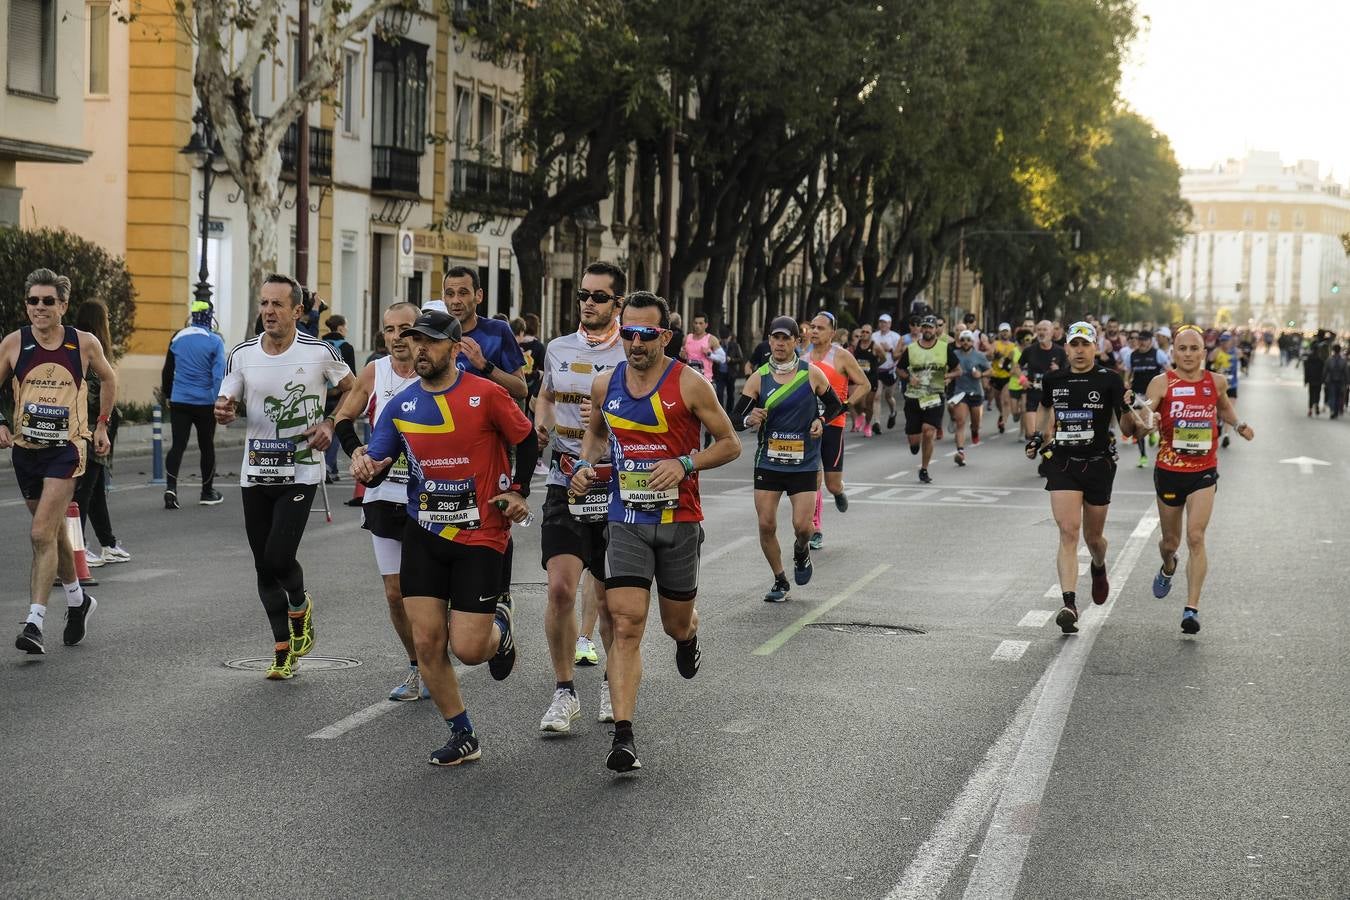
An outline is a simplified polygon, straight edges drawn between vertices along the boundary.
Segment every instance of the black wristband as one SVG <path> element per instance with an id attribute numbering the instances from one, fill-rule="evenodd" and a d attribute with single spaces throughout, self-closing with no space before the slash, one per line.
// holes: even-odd
<path id="1" fill-rule="evenodd" d="M 335 435 L 338 439 L 343 450 L 349 457 L 353 456 L 355 450 L 362 445 L 356 433 L 352 420 L 344 419 L 336 422 L 335 427 Z"/>
<path id="2" fill-rule="evenodd" d="M 483 377 L 489 377 L 496 367 L 494 363 L 490 360 L 485 360 L 485 363 L 479 374 Z"/>

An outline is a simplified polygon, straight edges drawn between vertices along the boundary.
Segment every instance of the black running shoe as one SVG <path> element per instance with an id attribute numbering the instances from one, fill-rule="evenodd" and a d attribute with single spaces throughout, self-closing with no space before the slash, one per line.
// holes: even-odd
<path id="1" fill-rule="evenodd" d="M 199 501 L 199 505 L 208 506 L 218 505 L 223 502 L 223 495 L 213 489 L 201 492 Z"/>
<path id="2" fill-rule="evenodd" d="M 1200 622 L 1198 618 L 1198 611 L 1190 607 L 1184 608 L 1181 623 L 1181 630 L 1187 634 L 1197 634 L 1200 630 Z"/>
<path id="3" fill-rule="evenodd" d="M 798 550 L 794 546 L 794 579 L 798 585 L 804 585 L 810 582 L 813 570 L 809 545 Z"/>
<path id="4" fill-rule="evenodd" d="M 166 510 L 176 510 L 180 508 L 177 497 L 176 492 L 171 490 L 165 490 L 163 496 L 164 506 Z"/>
<path id="5" fill-rule="evenodd" d="M 1078 629 L 1077 625 L 1078 613 L 1075 607 L 1069 606 L 1064 606 L 1056 616 L 1055 622 L 1065 634 L 1076 633 Z"/>
<path id="6" fill-rule="evenodd" d="M 632 738 L 622 739 L 616 736 L 614 739 L 606 760 L 606 767 L 613 771 L 622 773 L 641 769 L 641 763 L 637 756 L 634 742 Z"/>
<path id="7" fill-rule="evenodd" d="M 79 644 L 86 635 L 87 621 L 97 607 L 97 600 L 84 591 L 84 600 L 80 607 L 67 607 L 66 623 L 63 634 L 63 641 L 66 646 L 73 646 Z"/>
<path id="8" fill-rule="evenodd" d="M 998 432 L 1001 434 L 1005 433 L 1005 421 L 1003 417 L 999 417 L 997 424 Z"/>
<path id="9" fill-rule="evenodd" d="M 921 483 L 930 484 L 933 480 L 926 468 L 920 468 L 918 471 L 918 479 Z"/>
<path id="10" fill-rule="evenodd" d="M 516 652 L 513 639 L 512 618 L 512 596 L 507 592 L 499 598 L 496 609 L 499 625 L 503 626 L 498 652 L 487 662 L 492 679 L 500 681 L 505 679 L 510 675 L 516 661 Z"/>
<path id="11" fill-rule="evenodd" d="M 698 673 L 701 655 L 698 644 L 697 633 L 687 641 L 677 641 L 675 658 L 678 671 L 684 679 L 692 679 Z"/>
<path id="12" fill-rule="evenodd" d="M 465 762 L 476 760 L 481 757 L 480 745 L 475 733 L 471 732 L 452 732 L 450 740 L 441 748 L 431 753 L 429 759 L 429 764 L 441 766 L 455 766 Z"/>
<path id="13" fill-rule="evenodd" d="M 45 648 L 43 642 L 43 635 L 41 629 L 29 621 L 15 640 L 15 648 L 31 654 L 45 654 Z"/>
<path id="14" fill-rule="evenodd" d="M 841 513 L 847 512 L 849 506 L 847 495 L 842 492 L 836 494 L 832 494 L 837 510 Z"/>
<path id="15" fill-rule="evenodd" d="M 788 594 L 790 590 L 790 585 L 785 576 L 780 578 L 776 577 L 773 585 L 763 597 L 764 602 L 777 603 L 786 602 L 788 598 Z"/>
<path id="16" fill-rule="evenodd" d="M 888 415 L 886 429 L 890 430 L 894 428 L 897 420 L 897 415 L 894 411 Z"/>
<path id="17" fill-rule="evenodd" d="M 964 467 L 966 464 L 965 455 L 963 450 L 958 450 L 955 455 L 955 462 L 958 467 Z"/>
<path id="18" fill-rule="evenodd" d="M 1095 604 L 1103 604 L 1108 599 L 1110 588 L 1105 565 L 1098 567 L 1090 562 L 1090 572 L 1092 584 L 1092 599 Z"/>

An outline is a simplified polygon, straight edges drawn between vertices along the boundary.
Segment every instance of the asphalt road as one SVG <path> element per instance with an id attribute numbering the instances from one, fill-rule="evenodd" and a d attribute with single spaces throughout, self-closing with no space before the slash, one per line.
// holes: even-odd
<path id="1" fill-rule="evenodd" d="M 537 527 L 518 530 L 515 574 L 521 659 L 508 682 L 494 683 L 481 666 L 462 675 L 464 694 L 483 744 L 482 761 L 450 770 L 425 764 L 446 733 L 431 704 L 384 701 L 405 666 L 387 621 L 369 543 L 352 509 L 336 506 L 331 526 L 316 512 L 300 555 L 316 599 L 317 655 L 352 658 L 361 665 L 274 683 L 224 662 L 266 655 L 271 644 L 243 535 L 238 490 L 224 478 L 225 504 L 165 512 L 140 459 L 119 464 L 112 504 L 116 533 L 135 559 L 96 570 L 100 606 L 83 645 L 67 649 L 51 627 L 46 658 L 0 654 L 4 813 L 0 826 L 0 896 L 335 896 L 895 898 L 911 897 L 1330 898 L 1350 896 L 1347 621 L 1343 590 L 1348 423 L 1306 419 L 1297 374 L 1260 357 L 1239 401 L 1258 438 L 1223 452 L 1200 636 L 1178 631 L 1185 578 L 1160 602 L 1148 590 L 1158 560 L 1151 476 L 1124 446 L 1108 527 L 1114 595 L 1067 638 L 1053 625 L 1056 533 L 1040 481 L 1013 438 L 988 436 L 959 470 L 943 444 L 931 486 L 920 486 L 899 430 L 848 442 L 849 513 L 829 509 L 813 581 L 780 606 L 759 600 L 771 580 L 756 543 L 747 457 L 704 478 L 707 539 L 700 597 L 702 672 L 688 683 L 674 671 L 672 642 L 650 624 L 636 735 L 644 769 L 619 779 L 603 768 L 608 728 L 594 721 L 600 670 L 578 670 L 583 716 L 573 735 L 546 739 L 536 729 L 554 687 L 543 637 Z M 23 619 L 29 555 L 24 511 L 12 481 L 0 487 L 0 551 L 14 632 Z M 887 625 L 836 631 L 822 623 Z M 1330 465 L 1281 463 L 1304 455 Z M 238 471 L 232 450 L 220 468 Z"/>

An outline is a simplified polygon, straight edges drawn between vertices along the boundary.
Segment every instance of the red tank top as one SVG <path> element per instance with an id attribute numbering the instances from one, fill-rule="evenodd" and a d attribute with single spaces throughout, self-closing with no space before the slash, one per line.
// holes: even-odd
<path id="1" fill-rule="evenodd" d="M 611 433 L 611 456 L 615 477 L 611 484 L 610 521 L 634 524 L 654 524 L 702 521 L 697 472 L 680 481 L 673 497 L 662 497 L 646 489 L 646 475 L 659 461 L 697 452 L 700 446 L 700 422 L 685 404 L 680 387 L 683 363 L 672 359 L 653 392 L 637 398 L 629 392 L 626 382 L 627 363 L 620 363 L 611 377 L 604 405 L 604 414 Z"/>
<path id="2" fill-rule="evenodd" d="M 833 366 L 837 346 L 832 345 L 827 352 L 825 358 L 819 362 L 813 361 L 811 362 L 824 373 L 842 403 L 847 404 L 849 383 L 846 375 Z M 845 425 L 845 413 L 841 413 L 835 418 L 826 425 L 842 427 Z"/>
<path id="3" fill-rule="evenodd" d="M 1203 372 L 1199 381 L 1184 381 L 1175 371 L 1167 371 L 1167 385 L 1159 411 L 1160 447 L 1156 463 L 1159 468 L 1175 472 L 1198 472 L 1217 467 L 1218 393 L 1211 372 Z"/>

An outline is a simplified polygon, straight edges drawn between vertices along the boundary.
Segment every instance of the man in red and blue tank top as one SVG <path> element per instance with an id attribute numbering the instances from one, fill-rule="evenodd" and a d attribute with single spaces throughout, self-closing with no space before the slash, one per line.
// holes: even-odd
<path id="1" fill-rule="evenodd" d="M 607 442 L 612 466 L 605 586 L 615 636 L 607 664 L 615 724 L 614 740 L 605 765 L 612 770 L 625 773 L 642 767 L 635 751 L 632 722 L 641 670 L 639 647 L 645 627 L 652 583 L 656 582 L 663 628 L 676 640 L 676 666 L 684 678 L 693 678 L 699 667 L 696 609 L 699 551 L 703 537 L 697 472 L 731 463 L 740 455 L 740 442 L 710 383 L 689 367 L 664 355 L 671 337 L 669 309 L 664 299 L 640 290 L 627 297 L 619 330 L 626 361 L 592 382 L 592 407 L 604 414 L 591 417 L 574 470 L 571 491 L 584 496 L 596 475 L 590 461 L 601 457 Z M 714 437 L 713 444 L 699 451 L 700 425 Z"/>
<path id="2" fill-rule="evenodd" d="M 61 322 L 70 302 L 71 279 L 44 268 L 30 273 L 25 283 L 26 309 L 30 324 L 6 336 L 0 344 L 0 384 L 14 377 L 16 423 L 12 427 L 0 412 L 0 448 L 12 448 L 13 466 L 22 494 L 33 517 L 31 536 L 34 553 L 30 583 L 30 611 L 14 646 L 30 654 L 44 654 L 43 629 L 48 599 L 54 576 L 58 576 L 67 596 L 67 616 L 62 641 L 67 645 L 77 644 L 85 637 L 87 619 L 98 603 L 84 592 L 77 576 L 72 547 L 64 527 L 66 511 L 73 497 L 77 478 L 85 471 L 86 441 L 92 437 L 95 454 L 105 454 L 111 449 L 107 430 L 116 395 L 116 376 L 97 339 Z M 87 409 L 85 375 L 91 369 L 102 384 L 100 411 L 91 436 Z"/>

